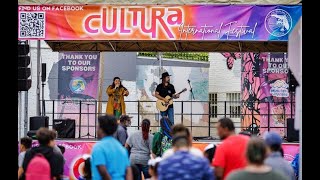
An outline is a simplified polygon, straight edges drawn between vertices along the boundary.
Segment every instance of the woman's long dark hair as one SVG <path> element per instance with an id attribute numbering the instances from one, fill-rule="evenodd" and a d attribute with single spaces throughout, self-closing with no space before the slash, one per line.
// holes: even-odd
<path id="1" fill-rule="evenodd" d="M 118 77 L 114 77 L 113 79 L 112 86 L 111 84 L 112 88 L 115 88 L 115 83 L 113 82 L 117 79 L 119 79 L 120 83 L 120 84 L 119 88 L 123 88 L 122 87 L 126 89 L 122 84 L 121 79 Z"/>
<path id="2" fill-rule="evenodd" d="M 141 128 L 142 126 L 142 132 L 143 138 L 144 140 L 148 140 L 150 127 L 150 120 L 148 119 L 144 119 L 142 122 Z"/>
<path id="3" fill-rule="evenodd" d="M 84 169 L 84 177 L 89 180 L 93 179 L 92 178 L 91 165 L 90 159 L 92 159 L 90 157 L 85 160 Z"/>

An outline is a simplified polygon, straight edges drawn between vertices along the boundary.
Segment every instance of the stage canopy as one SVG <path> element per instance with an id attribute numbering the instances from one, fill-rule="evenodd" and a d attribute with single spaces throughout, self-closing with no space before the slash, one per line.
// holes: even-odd
<path id="1" fill-rule="evenodd" d="M 27 5 L 19 5 L 19 40 L 45 40 L 53 51 L 113 51 L 117 52 L 126 51 L 143 51 L 208 52 L 287 52 L 287 38 L 301 16 L 301 5 L 212 5 L 164 5 L 129 5 L 91 4 L 63 4 L 59 4 Z M 278 1 L 284 4 L 290 1 Z"/>
<path id="2" fill-rule="evenodd" d="M 103 51 L 126 52 L 130 51 L 137 52 L 199 52 L 287 52 L 287 42 L 283 41 L 271 42 L 264 42 L 250 41 L 252 42 L 236 41 L 231 42 L 225 41 L 222 42 L 218 41 L 190 41 L 186 42 L 182 41 L 124 41 L 118 40 L 120 41 L 46 41 L 53 51 Z"/>

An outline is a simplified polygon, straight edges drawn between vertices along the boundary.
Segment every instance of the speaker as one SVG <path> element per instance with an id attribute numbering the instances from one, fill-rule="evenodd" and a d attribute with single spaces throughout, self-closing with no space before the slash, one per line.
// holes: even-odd
<path id="1" fill-rule="evenodd" d="M 31 88 L 32 80 L 30 79 L 18 79 L 18 91 L 27 91 Z"/>
<path id="2" fill-rule="evenodd" d="M 293 74 L 289 68 L 288 78 L 289 76 L 289 92 L 295 92 L 296 87 L 300 85 L 299 84 L 296 79 L 294 75 Z"/>
<path id="3" fill-rule="evenodd" d="M 49 117 L 47 116 L 33 116 L 35 117 L 30 117 L 30 127 L 29 125 L 30 131 L 35 130 L 35 131 L 39 129 L 40 127 L 44 127 L 48 128 L 49 124 Z"/>
<path id="4" fill-rule="evenodd" d="M 288 118 L 287 121 L 287 141 L 290 142 L 299 141 L 299 131 L 294 129 L 294 119 L 292 118 Z"/>
<path id="5" fill-rule="evenodd" d="M 24 55 L 29 54 L 30 50 L 30 46 L 27 44 L 18 44 L 18 55 Z"/>
<path id="6" fill-rule="evenodd" d="M 75 120 L 73 119 L 54 119 L 53 122 L 53 129 L 57 130 L 58 138 L 75 138 Z"/>
<path id="7" fill-rule="evenodd" d="M 31 69 L 29 68 L 18 68 L 18 79 L 28 79 L 30 77 L 31 73 Z"/>
<path id="8" fill-rule="evenodd" d="M 23 56 L 19 56 L 18 59 L 18 66 L 21 67 L 25 67 L 29 66 L 30 62 L 30 56 L 22 55 Z"/>
<path id="9" fill-rule="evenodd" d="M 46 80 L 46 63 L 42 63 L 41 74 L 41 78 L 42 82 L 45 82 Z"/>

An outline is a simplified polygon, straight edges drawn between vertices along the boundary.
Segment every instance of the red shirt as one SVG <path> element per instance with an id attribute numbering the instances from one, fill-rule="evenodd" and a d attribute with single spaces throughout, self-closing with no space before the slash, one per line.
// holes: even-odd
<path id="1" fill-rule="evenodd" d="M 222 179 L 225 179 L 230 172 L 237 169 L 244 168 L 247 164 L 246 158 L 245 155 L 247 144 L 249 140 L 249 136 L 239 135 L 232 135 L 223 140 L 223 142 L 219 145 L 218 145 L 216 150 L 212 164 L 212 165 L 216 167 L 220 167 L 224 168 L 224 171 Z"/>

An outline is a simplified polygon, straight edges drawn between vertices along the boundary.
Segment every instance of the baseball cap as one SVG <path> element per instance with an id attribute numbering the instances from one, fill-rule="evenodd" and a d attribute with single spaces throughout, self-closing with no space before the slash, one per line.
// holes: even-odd
<path id="1" fill-rule="evenodd" d="M 208 145 L 204 148 L 204 151 L 206 151 L 215 147 L 215 144 L 212 143 Z"/>
<path id="2" fill-rule="evenodd" d="M 153 167 L 157 164 L 155 163 L 159 163 L 162 159 L 161 157 L 157 157 L 154 159 L 150 159 L 148 160 L 148 164 L 149 166 L 153 166 Z"/>
<path id="3" fill-rule="evenodd" d="M 123 115 L 121 115 L 120 118 L 119 118 L 121 122 L 125 121 L 125 120 L 129 121 L 127 120 L 132 120 L 130 119 L 134 117 L 133 116 Z"/>
<path id="4" fill-rule="evenodd" d="M 281 145 L 282 143 L 282 139 L 280 135 L 278 133 L 274 132 L 268 132 L 264 135 L 264 139 L 267 145 L 271 146 L 272 145 Z"/>

